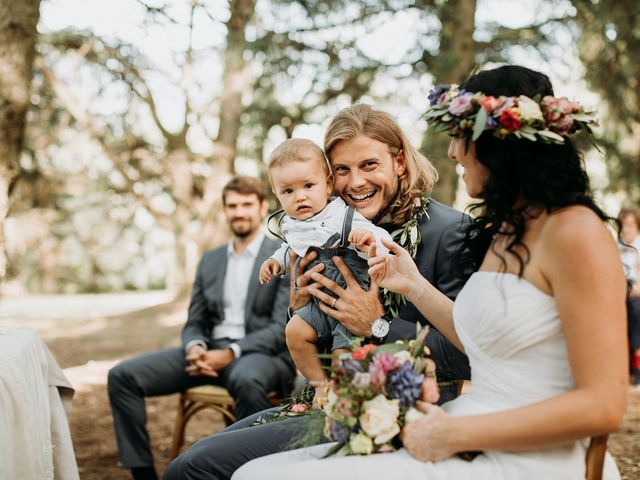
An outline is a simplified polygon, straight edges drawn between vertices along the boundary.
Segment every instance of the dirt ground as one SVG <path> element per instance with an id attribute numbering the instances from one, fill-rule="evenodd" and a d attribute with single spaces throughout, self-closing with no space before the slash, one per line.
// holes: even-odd
<path id="1" fill-rule="evenodd" d="M 118 467 L 117 453 L 106 389 L 107 370 L 118 361 L 149 350 L 179 345 L 179 333 L 186 316 L 187 301 L 181 301 L 150 307 L 130 313 L 107 317 L 94 315 L 44 318 L 0 318 L 0 324 L 29 325 L 37 328 L 76 389 L 71 416 L 71 429 L 81 480 L 129 479 L 128 471 Z M 630 388 L 627 414 L 622 428 L 608 439 L 609 450 L 615 458 L 624 480 L 640 479 L 640 391 Z M 156 468 L 160 474 L 168 465 L 178 397 L 173 395 L 153 398 L 147 401 L 148 422 Z M 199 438 L 222 428 L 223 424 L 219 416 L 211 411 L 202 411 L 196 415 L 187 427 L 186 442 L 187 446 Z"/>

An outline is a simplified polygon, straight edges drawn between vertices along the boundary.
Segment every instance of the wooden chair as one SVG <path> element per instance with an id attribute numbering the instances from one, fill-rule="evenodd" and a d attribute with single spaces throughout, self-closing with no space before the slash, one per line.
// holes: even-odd
<path id="1" fill-rule="evenodd" d="M 603 474 L 604 462 L 607 446 L 608 435 L 603 435 L 601 436 L 591 437 L 589 445 L 586 454 L 586 475 L 585 480 L 602 480 Z M 459 395 L 467 393 L 471 388 L 471 382 L 466 380 L 459 380 L 457 383 L 457 394 Z"/>
<path id="2" fill-rule="evenodd" d="M 205 409 L 210 409 L 220 413 L 226 426 L 230 425 L 237 420 L 234 413 L 235 407 L 234 400 L 226 389 L 222 387 L 210 385 L 205 385 L 188 389 L 180 393 L 178 408 L 173 436 L 170 458 L 172 459 L 177 456 L 184 442 L 184 435 L 187 423 L 198 412 Z M 271 392 L 268 396 L 273 406 L 279 405 L 283 400 L 281 396 L 275 392 Z"/>
<path id="3" fill-rule="evenodd" d="M 586 480 L 602 480 L 605 454 L 606 452 L 608 435 L 601 435 L 603 436 L 591 437 L 586 456 Z"/>

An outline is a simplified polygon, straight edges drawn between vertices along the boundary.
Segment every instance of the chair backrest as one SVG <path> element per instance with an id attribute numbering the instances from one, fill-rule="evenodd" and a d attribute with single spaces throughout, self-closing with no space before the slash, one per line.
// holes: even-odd
<path id="1" fill-rule="evenodd" d="M 603 436 L 591 437 L 586 456 L 586 480 L 602 480 L 605 454 L 606 452 L 608 435 L 601 435 Z"/>

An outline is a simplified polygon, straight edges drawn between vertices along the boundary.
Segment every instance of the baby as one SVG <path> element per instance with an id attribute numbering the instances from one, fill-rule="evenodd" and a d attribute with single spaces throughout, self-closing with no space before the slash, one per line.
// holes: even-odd
<path id="1" fill-rule="evenodd" d="M 260 283 L 268 282 L 272 276 L 284 274 L 288 250 L 292 250 L 301 258 L 311 247 L 317 251 L 318 257 L 308 268 L 319 262 L 325 263 L 323 274 L 346 288 L 346 283 L 332 261 L 333 255 L 341 256 L 363 288 L 369 289 L 368 267 L 365 255 L 355 250 L 354 246 L 363 251 L 374 242 L 379 250 L 388 251 L 380 242 L 381 237 L 391 241 L 390 235 L 385 230 L 374 225 L 339 198 L 330 198 L 333 188 L 330 167 L 322 149 L 307 139 L 288 139 L 277 147 L 270 156 L 268 170 L 272 188 L 283 208 L 285 214 L 280 225 L 281 233 L 286 243 L 262 264 L 260 271 Z M 322 384 L 327 378 L 317 355 L 317 344 L 325 345 L 331 342 L 332 354 L 347 352 L 353 337 L 341 323 L 320 310 L 315 296 L 312 301 L 297 311 L 288 323 L 286 329 L 286 341 L 297 368 L 313 384 Z"/>

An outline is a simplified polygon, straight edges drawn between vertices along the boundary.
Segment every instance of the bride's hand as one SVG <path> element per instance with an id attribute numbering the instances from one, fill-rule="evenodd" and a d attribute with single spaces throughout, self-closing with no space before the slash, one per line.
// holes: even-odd
<path id="1" fill-rule="evenodd" d="M 412 456 L 418 460 L 424 462 L 428 461 L 435 462 L 446 459 L 454 455 L 457 452 L 453 446 L 455 440 L 448 432 L 447 426 L 449 417 L 440 407 L 419 401 L 417 404 L 417 408 L 423 415 L 420 419 L 406 423 L 400 435 L 403 445 Z"/>
<path id="2" fill-rule="evenodd" d="M 389 249 L 389 253 L 384 253 L 378 254 L 375 243 L 370 246 L 368 252 L 368 256 L 369 274 L 372 282 L 381 287 L 391 291 L 396 292 L 408 297 L 412 286 L 416 283 L 413 279 L 415 275 L 421 276 L 413 260 L 407 251 L 394 242 L 389 242 L 382 238 L 382 244 Z"/>

